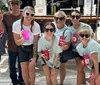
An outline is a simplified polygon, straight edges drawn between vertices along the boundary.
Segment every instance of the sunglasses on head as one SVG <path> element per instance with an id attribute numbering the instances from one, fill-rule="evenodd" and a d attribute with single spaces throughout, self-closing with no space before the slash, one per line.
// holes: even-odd
<path id="1" fill-rule="evenodd" d="M 52 28 L 46 28 L 45 31 L 48 32 L 50 32 L 48 31 L 52 32 L 55 30 Z"/>
<path id="2" fill-rule="evenodd" d="M 29 16 L 34 17 L 34 12 L 33 14 L 31 13 L 26 12 L 26 15 Z"/>
<path id="3" fill-rule="evenodd" d="M 76 18 L 77 19 L 81 18 L 80 17 L 80 15 L 71 15 L 72 19 Z"/>
<path id="4" fill-rule="evenodd" d="M 54 17 L 54 18 L 57 22 L 58 20 L 61 21 L 65 19 L 65 17 Z"/>
<path id="5" fill-rule="evenodd" d="M 79 34 L 79 35 L 82 39 L 84 37 L 89 38 L 91 36 L 88 34 Z"/>

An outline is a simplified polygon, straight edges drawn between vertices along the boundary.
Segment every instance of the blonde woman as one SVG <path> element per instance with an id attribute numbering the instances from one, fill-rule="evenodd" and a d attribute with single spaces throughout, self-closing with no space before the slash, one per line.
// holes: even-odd
<path id="1" fill-rule="evenodd" d="M 28 6 L 26 6 L 23 10 L 22 14 L 22 18 L 21 19 L 16 21 L 15 23 L 14 21 L 13 28 L 14 39 L 16 43 L 19 47 L 18 51 L 20 59 L 20 61 L 22 72 L 23 79 L 25 83 L 25 85 L 34 85 L 35 83 L 35 71 L 36 57 L 37 47 L 37 43 L 40 32 L 40 27 L 38 23 L 34 21 L 34 12 L 32 7 Z M 33 51 L 34 48 L 34 53 Z"/>
<path id="2" fill-rule="evenodd" d="M 78 33 L 79 35 L 79 39 L 80 37 L 81 42 L 78 46 L 77 44 L 77 47 L 76 47 L 79 54 L 79 55 L 83 57 L 84 62 L 81 63 L 85 66 L 88 66 L 89 65 L 89 61 L 92 61 L 92 65 L 90 75 L 90 85 L 99 85 L 100 83 L 100 44 L 93 39 L 91 38 L 92 34 L 90 29 L 89 26 L 85 26 L 81 28 Z"/>

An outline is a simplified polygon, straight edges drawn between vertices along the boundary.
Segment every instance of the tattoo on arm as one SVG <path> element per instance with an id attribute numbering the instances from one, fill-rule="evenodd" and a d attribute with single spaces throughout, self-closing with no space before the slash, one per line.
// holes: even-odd
<path id="1" fill-rule="evenodd" d="M 36 57 L 37 55 L 37 48 L 39 36 L 39 33 L 38 35 L 34 35 L 34 43 L 33 52 L 33 56 Z"/>

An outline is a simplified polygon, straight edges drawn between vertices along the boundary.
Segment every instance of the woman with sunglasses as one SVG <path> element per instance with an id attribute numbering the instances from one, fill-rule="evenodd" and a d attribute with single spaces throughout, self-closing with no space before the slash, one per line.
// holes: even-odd
<path id="1" fill-rule="evenodd" d="M 38 23 L 34 21 L 34 12 L 33 10 L 35 9 L 31 8 L 33 7 L 27 6 L 23 9 L 22 16 L 22 18 L 21 19 L 14 22 L 13 25 L 13 31 L 14 39 L 17 45 L 19 46 L 18 51 L 20 59 L 20 61 L 22 72 L 23 79 L 25 83 L 25 85 L 34 85 L 35 81 L 35 70 L 37 51 L 37 42 L 39 37 L 40 31 L 40 27 Z"/>
<path id="2" fill-rule="evenodd" d="M 87 24 L 82 22 L 80 22 L 81 14 L 79 11 L 75 10 L 71 13 L 70 17 L 69 17 L 72 23 L 72 26 L 69 26 L 69 29 L 71 33 L 71 37 L 70 35 L 71 39 L 71 40 L 73 47 L 73 49 L 75 53 L 74 54 L 77 67 L 77 85 L 82 85 L 83 84 L 84 85 L 86 83 L 85 80 L 85 76 L 84 67 L 81 62 L 82 58 L 81 57 L 77 52 L 76 47 L 79 43 L 80 42 L 78 34 L 78 32 L 82 27 L 87 26 L 88 26 L 91 32 L 93 33 L 93 31 L 91 27 Z"/>
<path id="3" fill-rule="evenodd" d="M 3 12 L 4 11 L 0 10 L 0 60 L 1 62 L 1 57 L 5 52 L 5 45 L 7 38 L 7 34 L 3 21 L 2 23 L 3 17 Z"/>
<path id="4" fill-rule="evenodd" d="M 63 52 L 62 51 L 60 47 L 59 47 L 57 43 L 58 43 L 58 38 L 54 35 L 55 31 L 55 27 L 53 23 L 49 22 L 47 22 L 44 26 L 44 36 L 43 36 L 39 39 L 38 46 L 38 54 L 41 58 L 41 64 L 42 62 L 44 72 L 46 77 L 46 81 L 47 85 L 58 85 L 57 80 L 57 78 L 58 70 L 60 66 L 59 53 Z"/>
<path id="5" fill-rule="evenodd" d="M 68 29 L 67 25 L 66 24 L 66 19 L 67 17 L 64 11 L 59 11 L 61 10 L 57 11 L 54 15 L 54 22 L 53 22 L 56 28 L 55 34 L 60 40 L 60 36 L 63 36 L 63 32 L 67 29 Z M 66 76 L 66 64 L 67 60 L 66 62 L 60 61 L 61 62 L 60 69 L 60 84 L 63 84 L 64 80 Z M 62 50 L 64 50 L 64 47 L 65 49 L 67 45 L 65 46 L 61 46 Z M 71 42 L 68 42 L 68 45 L 71 45 L 69 43 Z M 68 32 L 68 34 L 69 34 L 69 33 Z M 61 58 L 61 57 L 60 56 L 60 58 Z"/>
<path id="6" fill-rule="evenodd" d="M 87 25 L 86 27 L 83 27 L 79 30 L 78 35 L 79 33 L 79 37 L 81 41 L 81 43 L 76 46 L 78 47 L 76 47 L 79 54 L 79 55 L 83 57 L 83 60 L 85 60 L 83 64 L 84 67 L 84 65 L 87 66 L 90 64 L 89 61 L 93 62 L 92 63 L 91 62 L 92 66 L 90 74 L 90 85 L 100 85 L 100 44 L 93 39 L 91 38 L 92 34 L 90 29 Z M 86 54 L 89 60 L 88 62 L 86 56 Z"/>

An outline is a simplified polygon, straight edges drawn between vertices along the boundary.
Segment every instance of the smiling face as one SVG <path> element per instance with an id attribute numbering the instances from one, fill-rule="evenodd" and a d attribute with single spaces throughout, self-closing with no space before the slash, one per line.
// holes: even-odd
<path id="1" fill-rule="evenodd" d="M 91 32 L 89 27 L 84 27 L 80 29 L 79 32 L 79 37 L 81 41 L 83 44 L 87 44 L 91 37 L 92 33 L 93 32 Z"/>
<path id="2" fill-rule="evenodd" d="M 8 4 L 11 10 L 17 12 L 15 11 L 20 11 L 20 9 L 21 1 L 17 0 L 10 0 Z"/>
<path id="3" fill-rule="evenodd" d="M 54 16 L 54 20 L 58 29 L 62 29 L 64 26 L 66 22 L 66 14 L 62 11 L 58 11 Z"/>
<path id="4" fill-rule="evenodd" d="M 81 16 L 80 13 L 79 13 L 75 11 L 71 13 L 70 18 L 70 19 L 73 24 L 78 24 L 80 20 Z"/>
<path id="5" fill-rule="evenodd" d="M 31 22 L 34 18 L 34 11 L 28 8 L 24 10 L 26 11 L 23 12 L 24 21 L 26 21 Z"/>
<path id="6" fill-rule="evenodd" d="M 89 41 L 90 37 L 90 36 L 87 32 L 83 32 L 79 34 L 80 38 L 80 39 L 83 43 L 87 43 Z"/>
<path id="7" fill-rule="evenodd" d="M 45 30 L 44 34 L 45 32 L 45 35 L 49 37 L 49 36 L 53 36 L 55 31 L 53 27 L 54 26 L 51 26 L 50 24 L 46 26 L 44 32 Z"/>

